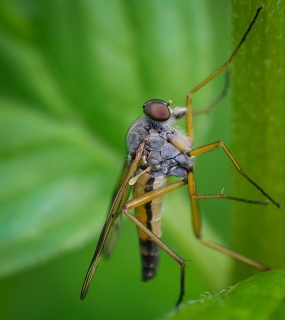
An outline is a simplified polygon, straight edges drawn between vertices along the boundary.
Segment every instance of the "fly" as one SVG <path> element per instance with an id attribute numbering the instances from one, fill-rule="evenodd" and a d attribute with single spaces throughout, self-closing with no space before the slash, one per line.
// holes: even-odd
<path id="1" fill-rule="evenodd" d="M 172 100 L 166 101 L 158 99 L 151 99 L 143 105 L 144 116 L 136 120 L 131 126 L 127 135 L 128 158 L 125 162 L 119 182 L 119 188 L 113 199 L 111 207 L 101 233 L 92 259 L 83 284 L 80 299 L 84 299 L 102 254 L 110 255 L 116 241 L 123 212 L 138 228 L 142 267 L 142 280 L 145 281 L 154 277 L 157 270 L 159 249 L 160 248 L 170 255 L 180 266 L 180 291 L 176 306 L 180 304 L 184 295 L 185 261 L 161 240 L 161 206 L 164 195 L 183 186 L 188 185 L 193 228 L 196 237 L 201 243 L 231 256 L 262 271 L 268 270 L 268 267 L 211 241 L 204 239 L 201 232 L 201 216 L 198 201 L 202 199 L 217 198 L 235 200 L 255 204 L 267 204 L 271 202 L 281 210 L 281 205 L 274 200 L 247 175 L 243 171 L 225 144 L 221 140 L 193 149 L 194 137 L 192 102 L 192 95 L 227 68 L 243 43 L 264 6 L 260 6 L 241 40 L 228 60 L 219 68 L 187 94 L 186 101 L 186 108 L 182 107 L 171 108 Z M 263 201 L 250 200 L 226 195 L 222 192 L 219 194 L 197 195 L 194 171 L 194 157 L 208 152 L 217 148 L 221 148 L 241 175 L 264 195 L 267 200 Z M 174 121 L 186 117 L 186 126 L 187 136 L 173 127 Z M 166 179 L 170 176 L 180 177 L 180 181 L 168 184 Z M 134 190 L 134 198 L 127 202 L 132 186 Z M 135 208 L 135 216 L 130 214 L 129 210 Z"/>

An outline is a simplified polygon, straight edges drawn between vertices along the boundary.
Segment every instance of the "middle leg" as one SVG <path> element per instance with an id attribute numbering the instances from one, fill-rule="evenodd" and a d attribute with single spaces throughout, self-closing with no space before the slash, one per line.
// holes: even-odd
<path id="1" fill-rule="evenodd" d="M 191 209 L 192 221 L 194 233 L 197 239 L 203 244 L 216 250 L 224 253 L 232 257 L 249 265 L 262 271 L 270 270 L 270 268 L 266 266 L 244 256 L 217 243 L 204 239 L 202 235 L 201 229 L 201 215 L 199 206 L 198 202 L 199 196 L 197 196 L 196 189 L 195 177 L 194 172 L 190 172 L 188 176 L 188 185 L 191 204 Z M 204 198 L 200 195 L 200 199 Z M 224 196 L 220 198 L 225 198 Z"/>

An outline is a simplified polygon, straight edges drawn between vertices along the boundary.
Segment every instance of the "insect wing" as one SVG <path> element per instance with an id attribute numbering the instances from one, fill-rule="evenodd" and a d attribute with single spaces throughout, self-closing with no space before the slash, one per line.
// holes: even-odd
<path id="1" fill-rule="evenodd" d="M 121 218 L 117 218 L 121 215 L 121 210 L 122 206 L 128 197 L 130 192 L 130 185 L 128 184 L 129 180 L 132 175 L 133 171 L 126 162 L 123 167 L 123 169 L 119 181 L 121 184 L 115 196 L 101 233 L 92 259 L 86 275 L 84 281 L 81 292 L 80 299 L 83 300 L 86 295 L 94 273 L 99 263 L 102 254 L 107 244 L 107 255 L 111 253 L 113 247 L 116 240 L 118 236 L 119 227 Z M 114 226 L 115 231 L 112 230 Z M 111 234 L 110 240 L 108 239 Z M 118 225 L 115 224 L 118 223 Z"/>
<path id="2" fill-rule="evenodd" d="M 106 243 L 104 251 L 104 256 L 108 258 L 109 258 L 112 252 L 116 242 L 118 238 L 119 233 L 123 215 L 121 214 L 122 212 L 122 207 L 126 202 L 130 194 L 131 188 L 129 182 L 126 186 L 121 198 L 118 204 L 117 209 L 113 214 L 114 218 L 114 221 L 107 240 L 106 239 Z M 127 161 L 125 161 L 125 163 L 122 169 L 120 176 L 118 180 L 117 187 L 115 190 L 118 190 L 124 179 L 129 170 L 129 165 Z M 112 200 L 112 204 L 114 201 L 116 196 L 116 192 Z"/>

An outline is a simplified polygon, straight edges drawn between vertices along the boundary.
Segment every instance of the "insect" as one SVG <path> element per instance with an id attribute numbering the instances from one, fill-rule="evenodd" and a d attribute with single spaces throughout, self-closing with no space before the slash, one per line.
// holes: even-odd
<path id="1" fill-rule="evenodd" d="M 215 142 L 196 148 L 192 149 L 194 141 L 194 133 L 192 103 L 192 95 L 227 68 L 243 43 L 264 6 L 260 6 L 241 40 L 228 60 L 219 68 L 187 94 L 186 101 L 186 108 L 182 107 L 171 108 L 172 100 L 166 101 L 158 99 L 152 99 L 143 104 L 143 109 L 145 116 L 138 119 L 131 125 L 127 135 L 128 156 L 123 168 L 119 182 L 119 187 L 115 196 L 98 241 L 96 249 L 85 278 L 80 296 L 81 300 L 85 298 L 94 273 L 97 267 L 102 254 L 110 255 L 117 237 L 122 216 L 122 212 L 136 225 L 138 229 L 142 266 L 142 280 L 146 281 L 154 277 L 157 270 L 159 247 L 167 253 L 180 265 L 180 292 L 176 305 L 180 304 L 184 294 L 185 260 L 168 247 L 160 238 L 161 234 L 160 222 L 161 218 L 161 206 L 164 195 L 183 186 L 188 185 L 191 207 L 192 221 L 194 232 L 198 240 L 203 244 L 225 253 L 241 261 L 261 270 L 267 270 L 267 267 L 220 245 L 202 238 L 201 229 L 201 217 L 198 203 L 200 199 L 217 198 L 227 199 L 258 204 L 267 204 L 271 202 L 279 208 L 282 206 L 274 200 L 248 176 L 244 173 L 230 151 L 222 141 Z M 220 146 L 240 174 L 266 197 L 268 201 L 258 201 L 239 198 L 226 195 L 224 193 L 207 195 L 197 195 L 194 171 L 194 157 L 208 152 Z M 174 121 L 186 117 L 186 126 L 187 136 L 173 127 Z M 181 179 L 168 185 L 167 180 L 170 175 Z M 132 186 L 134 190 L 133 199 L 127 202 Z M 135 208 L 135 216 L 128 211 Z"/>

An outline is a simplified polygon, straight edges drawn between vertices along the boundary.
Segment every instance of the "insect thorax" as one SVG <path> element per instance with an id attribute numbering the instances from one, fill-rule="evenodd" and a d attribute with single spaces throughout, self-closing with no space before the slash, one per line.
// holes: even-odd
<path id="1" fill-rule="evenodd" d="M 130 162 L 133 159 L 136 151 L 141 143 L 145 140 L 145 144 L 143 154 L 138 169 L 145 169 L 151 165 L 151 170 L 150 175 L 153 177 L 157 177 L 161 175 L 178 176 L 177 177 L 187 178 L 188 173 L 193 170 L 194 163 L 194 159 L 188 155 L 192 145 L 188 138 L 179 131 L 171 126 L 168 121 L 161 123 L 155 122 L 146 117 L 141 117 L 134 122 L 128 132 L 127 137 L 127 145 L 129 153 L 128 158 Z"/>

